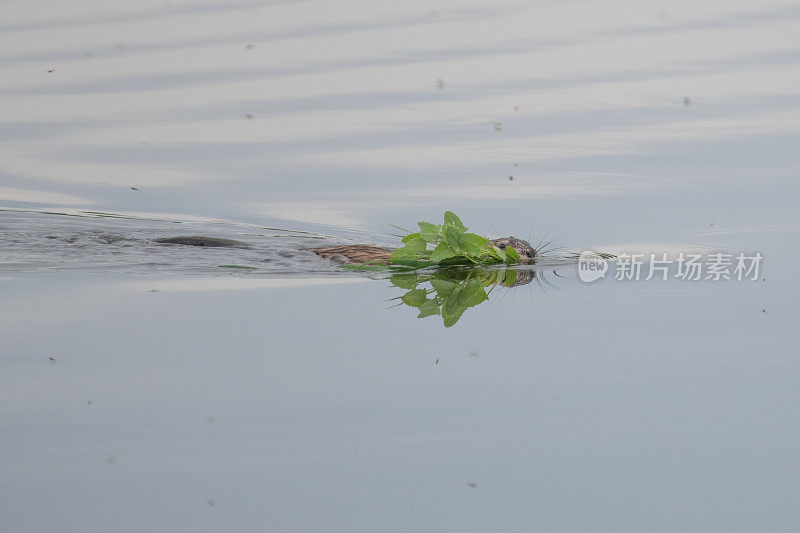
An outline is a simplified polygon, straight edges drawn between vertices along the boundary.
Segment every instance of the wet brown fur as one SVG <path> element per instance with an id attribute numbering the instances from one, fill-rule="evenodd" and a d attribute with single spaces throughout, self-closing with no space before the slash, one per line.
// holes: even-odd
<path id="1" fill-rule="evenodd" d="M 364 263 L 370 261 L 382 264 L 388 264 L 393 249 L 369 245 L 347 245 L 343 246 L 331 247 L 326 248 L 312 249 L 313 252 L 326 259 L 334 259 L 338 256 L 341 256 L 354 263 Z"/>

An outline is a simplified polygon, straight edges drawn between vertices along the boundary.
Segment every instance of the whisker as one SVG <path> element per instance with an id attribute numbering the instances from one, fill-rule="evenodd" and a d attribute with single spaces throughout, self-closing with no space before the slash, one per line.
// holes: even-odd
<path id="1" fill-rule="evenodd" d="M 555 226 L 551 226 L 543 236 L 535 248 L 538 250 L 540 247 L 543 240 L 546 239 L 549 234 L 553 231 L 554 227 Z"/>
<path id="2" fill-rule="evenodd" d="M 529 235 L 527 239 L 526 239 L 529 244 L 531 239 L 532 239 L 534 228 L 534 224 L 532 221 L 530 225 Z"/>
<path id="3" fill-rule="evenodd" d="M 552 284 L 547 281 L 542 272 L 537 272 L 536 278 L 537 284 L 542 292 L 552 305 L 556 305 L 555 302 L 548 292 L 546 287 L 544 286 L 545 282 L 549 287 L 556 288 Z"/>

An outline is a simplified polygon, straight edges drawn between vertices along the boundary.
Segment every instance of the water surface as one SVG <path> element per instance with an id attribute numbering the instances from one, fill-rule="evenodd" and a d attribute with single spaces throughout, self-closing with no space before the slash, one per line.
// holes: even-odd
<path id="1" fill-rule="evenodd" d="M 107 531 L 539 531 L 793 531 L 798 523 L 800 364 L 796 358 L 798 190 L 800 111 L 800 10 L 794 2 L 603 2 L 409 2 L 363 6 L 345 2 L 171 2 L 69 4 L 5 1 L 0 28 L 0 339 L 0 529 Z M 322 243 L 397 244 L 391 224 L 412 228 L 418 220 L 439 221 L 445 209 L 457 212 L 471 230 L 494 237 L 512 234 L 560 250 L 660 253 L 760 253 L 765 258 L 757 281 L 616 281 L 580 282 L 576 264 L 554 261 L 526 268 L 531 283 L 492 288 L 487 301 L 466 310 L 452 328 L 396 300 L 407 291 L 384 274 L 343 271 L 304 250 Z M 247 247 L 205 249 L 157 244 L 155 238 L 197 234 L 239 240 Z"/>

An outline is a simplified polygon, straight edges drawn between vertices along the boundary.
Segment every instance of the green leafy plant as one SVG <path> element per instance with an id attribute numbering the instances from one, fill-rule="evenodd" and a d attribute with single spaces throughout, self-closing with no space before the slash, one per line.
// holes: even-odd
<path id="1" fill-rule="evenodd" d="M 469 233 L 468 229 L 454 213 L 447 211 L 444 215 L 443 224 L 439 225 L 426 222 L 418 222 L 420 231 L 402 236 L 403 246 L 392 252 L 388 266 L 369 262 L 359 265 L 342 265 L 346 268 L 368 270 L 381 270 L 394 267 L 403 267 L 413 269 L 442 266 L 466 266 L 519 263 L 521 257 L 513 247 L 498 248 L 487 238 L 474 233 Z"/>

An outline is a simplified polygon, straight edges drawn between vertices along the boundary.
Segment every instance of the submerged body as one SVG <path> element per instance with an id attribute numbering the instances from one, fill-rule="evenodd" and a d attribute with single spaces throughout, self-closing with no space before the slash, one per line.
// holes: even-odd
<path id="1" fill-rule="evenodd" d="M 364 263 L 370 261 L 377 263 L 388 264 L 393 249 L 389 248 L 370 245 L 363 245 L 357 244 L 323 248 L 311 249 L 315 254 L 339 264 L 346 263 Z M 531 263 L 537 261 L 538 253 L 527 241 L 513 237 L 507 237 L 490 240 L 493 245 L 504 250 L 508 245 L 518 252 L 522 263 Z"/>
<path id="2" fill-rule="evenodd" d="M 246 243 L 234 240 L 213 237 L 197 236 L 178 236 L 180 237 L 160 238 L 153 241 L 162 244 L 170 244 L 201 247 L 249 247 Z"/>

